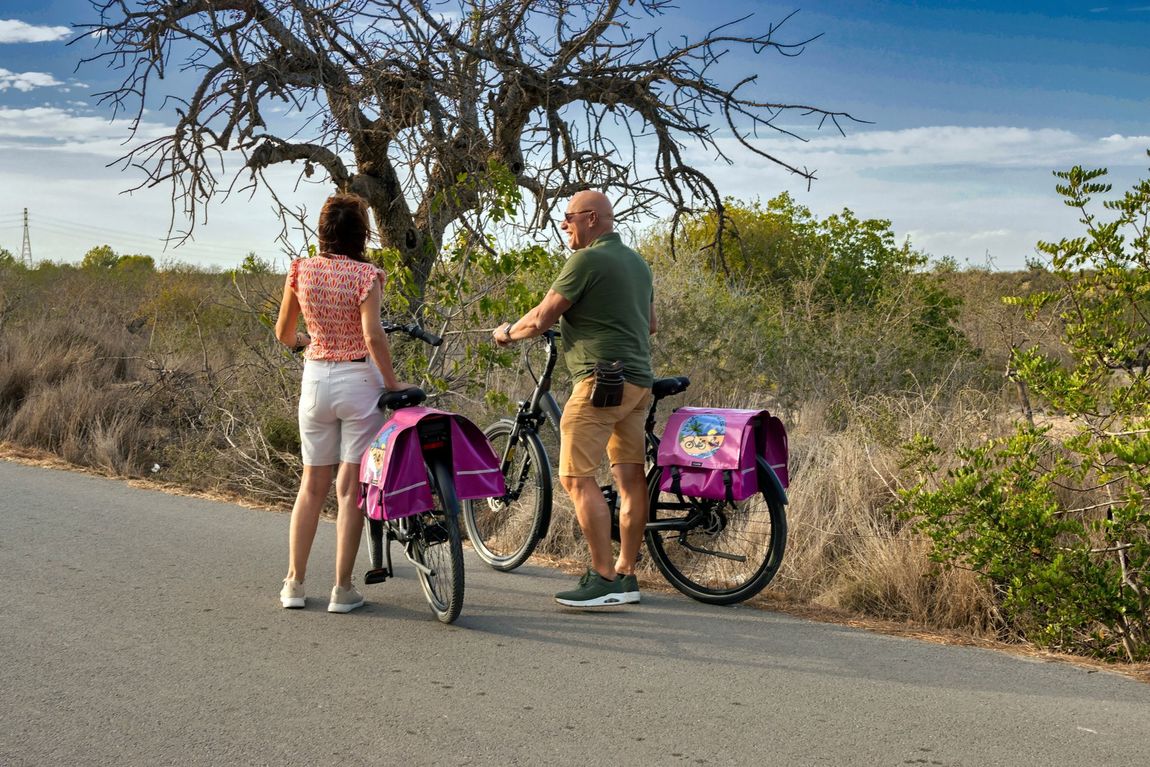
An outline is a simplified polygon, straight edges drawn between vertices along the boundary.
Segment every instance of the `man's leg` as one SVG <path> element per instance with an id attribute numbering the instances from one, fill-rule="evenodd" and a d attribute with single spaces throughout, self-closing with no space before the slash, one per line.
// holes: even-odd
<path id="1" fill-rule="evenodd" d="M 590 378 L 576 384 L 561 419 L 560 481 L 571 498 L 592 559 L 592 566 L 580 581 L 578 588 L 557 593 L 554 599 L 565 606 L 589 608 L 623 604 L 623 599 L 613 566 L 610 513 L 595 476 L 604 456 L 617 417 L 612 408 L 592 408 L 588 396 Z"/>
<path id="2" fill-rule="evenodd" d="M 612 473 L 620 500 L 620 546 L 618 559 L 614 562 L 624 603 L 636 603 L 640 601 L 640 590 L 634 572 L 649 513 L 649 502 L 645 471 L 645 422 L 651 399 L 651 390 L 625 383 L 624 392 L 624 407 L 628 413 L 616 424 L 608 446 L 608 453 L 612 467 Z"/>
<path id="3" fill-rule="evenodd" d="M 614 464 L 611 469 L 620 499 L 620 549 L 618 558 L 614 563 L 614 570 L 625 575 L 633 574 L 648 518 L 649 496 L 643 464 Z"/>
<path id="4" fill-rule="evenodd" d="M 633 574 L 649 513 L 649 502 L 645 471 L 645 423 L 651 400 L 651 390 L 627 383 L 624 388 L 623 407 L 626 413 L 615 425 L 607 449 L 612 468 L 612 473 L 620 499 L 620 552 L 614 566 L 617 571 L 627 575 Z"/>
<path id="5" fill-rule="evenodd" d="M 612 549 L 610 512 L 595 477 L 560 476 L 561 483 L 574 503 L 576 515 L 590 551 L 593 569 L 605 580 L 614 580 L 616 576 Z"/>
<path id="6" fill-rule="evenodd" d="M 617 606 L 629 602 L 623 591 L 621 580 L 617 578 L 613 566 L 613 557 L 610 530 L 610 513 L 594 476 L 574 476 L 561 474 L 561 482 L 573 501 L 577 517 L 591 553 L 592 566 L 580 580 L 577 588 L 556 593 L 554 598 L 561 605 L 583 609 Z"/>

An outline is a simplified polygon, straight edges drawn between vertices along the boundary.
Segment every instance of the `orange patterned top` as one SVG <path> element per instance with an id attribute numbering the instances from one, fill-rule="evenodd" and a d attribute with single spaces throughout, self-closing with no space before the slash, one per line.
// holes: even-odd
<path id="1" fill-rule="evenodd" d="M 333 361 L 353 360 L 369 356 L 361 324 L 360 307 L 375 280 L 382 274 L 374 265 L 339 255 L 324 254 L 295 260 L 291 263 L 286 281 L 298 299 L 311 341 L 304 353 L 306 359 Z"/>

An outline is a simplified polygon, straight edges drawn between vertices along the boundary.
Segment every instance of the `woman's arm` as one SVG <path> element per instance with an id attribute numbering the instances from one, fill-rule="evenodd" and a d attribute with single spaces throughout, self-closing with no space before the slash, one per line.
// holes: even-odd
<path id="1" fill-rule="evenodd" d="M 311 342 L 307 334 L 298 332 L 298 322 L 301 309 L 298 299 L 290 285 L 285 282 L 284 291 L 276 324 L 276 335 L 278 340 L 286 346 L 294 348 L 304 346 Z"/>
<path id="2" fill-rule="evenodd" d="M 386 388 L 392 391 L 412 388 L 397 379 L 392 362 L 388 340 L 380 321 L 381 290 L 379 280 L 374 280 L 365 300 L 360 305 L 361 323 L 365 340 L 371 357 L 383 376 Z"/>

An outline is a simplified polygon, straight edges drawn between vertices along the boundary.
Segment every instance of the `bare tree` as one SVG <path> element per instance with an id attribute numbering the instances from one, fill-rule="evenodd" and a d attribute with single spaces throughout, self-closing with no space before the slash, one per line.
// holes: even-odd
<path id="1" fill-rule="evenodd" d="M 126 72 L 119 87 L 98 95 L 117 110 L 134 116 L 133 137 L 146 108 L 174 109 L 177 120 L 169 135 L 137 145 L 121 162 L 146 174 L 140 186 L 173 184 L 173 224 L 181 212 L 193 228 L 201 205 L 219 192 L 268 185 L 263 171 L 279 163 L 299 162 L 306 178 L 321 170 L 337 189 L 354 191 L 369 200 L 384 244 L 398 249 L 421 287 L 429 275 L 449 226 L 482 206 L 486 180 L 494 170 L 505 174 L 534 201 L 531 222 L 541 225 L 559 200 L 584 187 L 601 189 L 621 199 L 621 220 L 654 210 L 680 217 L 696 209 L 714 208 L 724 223 L 721 194 L 704 170 L 689 162 L 684 152 L 692 143 L 729 162 L 723 136 L 809 180 L 814 171 L 790 165 L 755 145 L 764 131 L 795 135 L 780 119 L 805 117 L 814 128 L 853 117 L 806 105 L 775 103 L 753 96 L 754 73 L 723 85 L 715 76 L 721 56 L 735 49 L 796 56 L 809 41 L 776 41 L 777 24 L 754 36 L 734 33 L 748 22 L 742 18 L 698 36 L 670 39 L 655 27 L 668 0 L 135 0 L 91 0 L 101 21 L 83 27 L 98 47 L 89 59 Z M 227 153 L 240 153 L 244 167 L 230 179 L 223 169 Z M 193 78 L 183 92 L 152 93 L 164 86 L 175 91 Z"/>

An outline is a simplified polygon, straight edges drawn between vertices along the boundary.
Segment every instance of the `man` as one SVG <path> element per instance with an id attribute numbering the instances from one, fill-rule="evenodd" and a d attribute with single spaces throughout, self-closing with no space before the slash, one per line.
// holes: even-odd
<path id="1" fill-rule="evenodd" d="M 570 607 L 589 608 L 640 602 L 640 593 L 634 570 L 648 514 L 648 493 L 644 472 L 644 425 L 653 379 L 648 336 L 656 331 L 651 268 L 613 232 L 613 211 L 609 199 L 598 191 L 582 191 L 571 198 L 561 226 L 573 253 L 543 300 L 519 320 L 499 326 L 492 335 L 499 346 L 540 335 L 559 319 L 566 365 L 575 383 L 561 422 L 560 480 L 572 501 L 590 551 L 592 564 L 575 589 L 555 594 L 556 601 Z M 621 405 L 595 408 L 590 401 L 595 363 L 622 361 L 625 381 Z M 605 454 L 610 460 L 612 474 L 621 499 L 619 556 L 612 554 L 610 513 L 595 476 Z"/>

